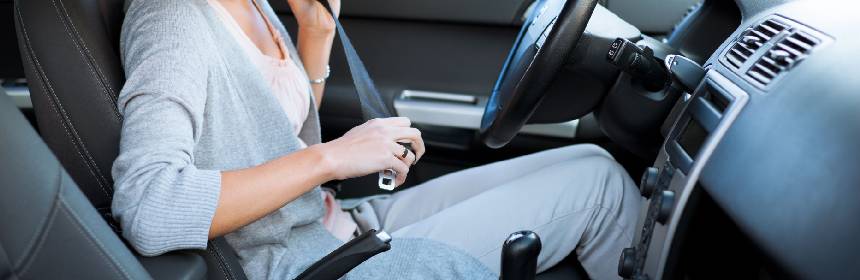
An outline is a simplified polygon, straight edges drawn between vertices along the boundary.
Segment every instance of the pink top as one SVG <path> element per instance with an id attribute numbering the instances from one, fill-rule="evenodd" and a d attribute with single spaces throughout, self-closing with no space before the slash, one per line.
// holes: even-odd
<path id="1" fill-rule="evenodd" d="M 311 99 L 311 94 L 308 79 L 291 58 L 284 39 L 255 2 L 258 11 L 265 21 L 275 41 L 284 57 L 284 59 L 277 58 L 266 55 L 260 50 L 244 32 L 228 11 L 216 0 L 207 0 L 211 7 L 212 6 L 224 25 L 261 72 L 263 78 L 270 86 L 277 100 L 286 113 L 295 133 L 301 131 L 302 125 L 308 116 Z M 348 212 L 342 210 L 339 204 L 332 194 L 328 192 L 321 192 L 326 208 L 326 212 L 322 222 L 325 227 L 336 237 L 344 241 L 348 241 L 356 231 L 357 225 Z M 301 146 L 306 147 L 305 143 L 300 139 Z"/>

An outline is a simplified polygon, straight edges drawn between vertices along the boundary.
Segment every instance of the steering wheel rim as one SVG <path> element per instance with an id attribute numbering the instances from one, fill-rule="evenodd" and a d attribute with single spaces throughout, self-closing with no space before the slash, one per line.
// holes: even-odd
<path id="1" fill-rule="evenodd" d="M 535 3 L 534 10 L 524 24 L 495 84 L 492 95 L 487 103 L 482 119 L 479 135 L 481 141 L 491 148 L 499 148 L 509 143 L 534 113 L 544 96 L 547 89 L 564 63 L 567 56 L 578 43 L 597 4 L 597 0 L 539 0 Z"/>

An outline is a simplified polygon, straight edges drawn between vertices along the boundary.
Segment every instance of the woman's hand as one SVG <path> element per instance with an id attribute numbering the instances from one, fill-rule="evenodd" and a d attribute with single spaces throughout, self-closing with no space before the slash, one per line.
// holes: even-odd
<path id="1" fill-rule="evenodd" d="M 397 172 L 396 185 L 401 185 L 405 180 L 411 166 L 424 154 L 425 148 L 420 131 L 410 127 L 411 123 L 408 118 L 397 117 L 393 118 L 374 119 L 352 129 L 340 138 L 314 147 L 320 150 L 326 164 L 335 179 L 344 179 L 362 176 L 388 169 L 392 169 Z M 410 143 L 415 152 L 408 151 L 405 157 L 402 157 L 405 147 L 397 143 Z"/>
<path id="2" fill-rule="evenodd" d="M 287 0 L 299 26 L 297 47 L 300 56 L 310 80 L 314 80 L 326 77 L 328 70 L 329 59 L 336 27 L 332 14 L 317 0 Z M 324 90 L 324 84 L 315 84 L 311 85 L 313 92 L 316 108 L 320 108 Z M 321 0 L 327 1 L 332 9 L 334 14 L 338 15 L 340 11 L 340 0 Z"/>
<path id="3" fill-rule="evenodd" d="M 336 27 L 332 16 L 318 0 L 287 0 L 288 3 L 293 13 L 297 20 L 300 29 L 317 32 L 324 34 L 333 33 Z M 338 15 L 340 11 L 340 0 L 321 0 L 323 1 L 327 1 L 336 15 Z"/>

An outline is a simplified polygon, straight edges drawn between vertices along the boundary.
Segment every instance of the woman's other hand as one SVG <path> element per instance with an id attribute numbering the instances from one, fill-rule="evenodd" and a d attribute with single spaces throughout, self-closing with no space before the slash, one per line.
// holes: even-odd
<path id="1" fill-rule="evenodd" d="M 297 20 L 300 29 L 324 33 L 333 33 L 336 27 L 332 16 L 318 0 L 287 0 L 288 3 L 293 13 Z M 335 14 L 339 14 L 341 5 L 340 0 L 321 0 L 323 1 L 327 1 Z"/>
<path id="2" fill-rule="evenodd" d="M 397 172 L 396 185 L 401 185 L 405 180 L 411 166 L 424 155 L 425 147 L 419 130 L 410 127 L 411 123 L 408 118 L 396 117 L 394 118 L 374 119 L 352 129 L 340 138 L 314 147 L 322 153 L 326 167 L 330 170 L 334 179 L 344 179 L 362 176 L 388 169 L 392 169 Z M 405 147 L 398 143 L 411 143 L 414 153 L 407 150 L 406 156 L 402 157 Z"/>

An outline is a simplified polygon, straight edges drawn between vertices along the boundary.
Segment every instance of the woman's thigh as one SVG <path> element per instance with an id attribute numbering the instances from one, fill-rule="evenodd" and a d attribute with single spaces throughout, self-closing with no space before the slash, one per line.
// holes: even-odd
<path id="1" fill-rule="evenodd" d="M 373 200 L 371 203 L 379 216 L 380 223 L 384 229 L 392 232 L 431 216 L 438 212 L 493 188 L 500 186 L 561 162 L 572 161 L 582 158 L 597 156 L 612 158 L 607 152 L 598 146 L 590 144 L 580 144 L 549 150 L 464 170 L 443 176 L 406 190 L 398 192 L 387 198 Z"/>
<path id="2" fill-rule="evenodd" d="M 576 249 L 584 266 L 593 278 L 603 278 L 607 275 L 615 275 L 615 260 L 622 249 L 631 244 L 640 200 L 635 186 L 627 174 L 610 156 L 595 153 L 589 156 L 573 157 L 534 169 L 521 176 L 515 176 L 495 186 L 448 207 L 426 218 L 403 227 L 393 232 L 394 237 L 423 237 L 446 243 L 464 250 L 498 273 L 501 247 L 508 234 L 521 230 L 533 230 L 542 238 L 543 248 L 539 258 L 539 270 L 544 270 L 559 262 Z M 505 177 L 511 174 L 498 174 Z"/>

